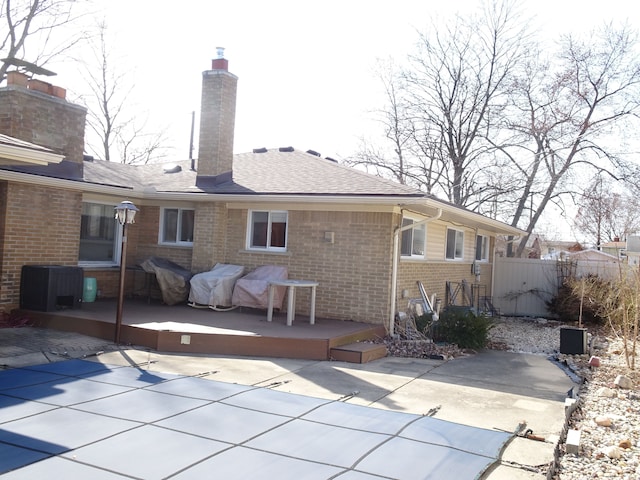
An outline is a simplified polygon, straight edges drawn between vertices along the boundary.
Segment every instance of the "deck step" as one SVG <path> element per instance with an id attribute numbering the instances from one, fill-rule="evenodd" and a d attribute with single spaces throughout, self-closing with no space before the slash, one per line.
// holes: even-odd
<path id="1" fill-rule="evenodd" d="M 377 344 L 365 342 L 358 342 L 331 348 L 330 351 L 330 359 L 338 361 L 343 361 L 353 363 L 365 363 L 387 356 L 387 350 L 385 344 Z"/>

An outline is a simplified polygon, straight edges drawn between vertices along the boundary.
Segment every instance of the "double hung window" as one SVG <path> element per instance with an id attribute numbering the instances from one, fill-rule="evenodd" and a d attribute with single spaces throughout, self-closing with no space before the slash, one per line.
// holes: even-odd
<path id="1" fill-rule="evenodd" d="M 451 260 L 463 260 L 464 244 L 464 232 L 460 230 L 452 229 L 447 229 L 446 244 L 446 259 Z"/>
<path id="2" fill-rule="evenodd" d="M 413 228 L 407 229 L 402 231 L 401 242 L 401 257 L 425 258 L 426 238 L 426 226 L 422 224 Z M 406 227 L 415 223 L 417 223 L 417 221 L 411 218 L 404 217 L 402 220 L 402 227 Z"/>
<path id="3" fill-rule="evenodd" d="M 248 249 L 262 249 L 272 251 L 286 251 L 287 245 L 288 215 L 288 211 L 249 211 L 247 246 Z"/>
<path id="4" fill-rule="evenodd" d="M 159 242 L 166 244 L 189 245 L 193 244 L 195 210 L 191 209 L 171 208 L 162 208 L 161 213 Z"/>

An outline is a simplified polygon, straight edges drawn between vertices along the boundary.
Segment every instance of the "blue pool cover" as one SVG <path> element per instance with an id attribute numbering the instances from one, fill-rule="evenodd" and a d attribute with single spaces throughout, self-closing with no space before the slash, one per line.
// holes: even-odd
<path id="1" fill-rule="evenodd" d="M 384 410 L 255 387 L 221 382 L 201 378 L 153 372 L 133 366 L 122 367 L 81 360 L 70 360 L 37 366 L 0 371 L 0 478 L 7 479 L 62 478 L 67 479 L 189 479 L 218 478 L 227 480 L 242 479 L 314 480 L 433 479 L 454 478 L 458 480 L 479 478 L 497 460 L 512 434 L 466 426 L 425 416 Z"/>

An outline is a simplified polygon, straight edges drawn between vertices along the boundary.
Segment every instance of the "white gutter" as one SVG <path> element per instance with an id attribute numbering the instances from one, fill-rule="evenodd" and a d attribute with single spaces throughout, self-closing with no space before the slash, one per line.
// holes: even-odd
<path id="1" fill-rule="evenodd" d="M 392 268 L 390 312 L 389 325 L 389 335 L 394 336 L 395 314 L 397 290 L 397 277 L 400 258 L 399 253 L 399 237 L 401 232 L 438 220 L 442 215 L 442 208 L 438 208 L 437 214 L 433 217 L 428 218 L 419 222 L 413 223 L 404 227 L 398 227 L 394 230 L 393 247 L 393 261 Z"/>
<path id="2" fill-rule="evenodd" d="M 440 202 L 436 199 L 431 199 L 420 198 L 405 201 L 403 205 L 409 208 L 413 205 L 419 206 L 426 205 L 432 208 L 442 208 L 449 216 L 458 217 L 455 221 L 462 223 L 466 221 L 480 223 L 484 226 L 481 229 L 491 231 L 496 234 L 511 235 L 522 235 L 523 230 L 511 226 L 501 221 L 486 217 L 478 213 L 467 210 L 461 207 L 444 202 Z"/>
<path id="3" fill-rule="evenodd" d="M 20 165 L 39 165 L 44 166 L 50 164 L 59 164 L 64 158 L 64 156 L 49 151 L 43 150 L 29 149 L 17 146 L 2 144 L 0 144 L 0 164 L 11 165 L 19 164 Z"/>

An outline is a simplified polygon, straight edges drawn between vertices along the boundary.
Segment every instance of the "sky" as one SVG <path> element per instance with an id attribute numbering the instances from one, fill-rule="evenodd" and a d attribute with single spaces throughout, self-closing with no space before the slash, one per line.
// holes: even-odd
<path id="1" fill-rule="evenodd" d="M 224 47 L 230 72 L 239 77 L 234 152 L 240 153 L 263 147 L 272 148 L 291 146 L 301 150 L 313 149 L 325 157 L 342 159 L 357 153 L 361 137 L 374 138 L 379 135 L 374 112 L 382 107 L 385 99 L 375 72 L 377 60 L 391 58 L 402 61 L 412 52 L 419 32 L 428 28 L 430 17 L 445 17 L 457 12 L 467 14 L 479 9 L 479 0 L 325 0 L 318 2 L 295 0 L 183 0 L 179 2 L 164 0 L 94 0 L 93 13 L 84 19 L 91 24 L 100 17 L 106 20 L 110 50 L 117 59 L 116 65 L 133 88 L 128 101 L 139 117 L 148 119 L 149 129 L 166 129 L 166 140 L 171 149 L 167 161 L 188 159 L 192 115 L 195 111 L 195 151 L 196 158 L 202 72 L 209 69 L 217 47 Z M 629 0 L 609 0 L 605 3 L 591 0 L 524 0 L 523 4 L 532 24 L 551 40 L 561 33 L 587 31 L 607 21 L 626 21 Z M 87 91 L 78 65 L 67 61 L 53 62 L 46 66 L 59 74 L 50 81 L 69 90 L 68 100 Z"/>
<path id="2" fill-rule="evenodd" d="M 478 9 L 478 0 L 451 0 L 447 2 L 428 0 L 326 0 L 319 2 L 288 0 L 181 1 L 155 0 L 96 0 L 88 23 L 99 17 L 106 19 L 109 45 L 117 59 L 117 68 L 126 73 L 133 89 L 128 101 L 158 129 L 165 129 L 176 160 L 188 158 L 192 113 L 196 112 L 196 132 L 197 136 L 202 71 L 209 69 L 217 47 L 224 47 L 230 72 L 239 77 L 234 152 L 239 153 L 262 147 L 272 148 L 291 146 L 303 150 L 312 149 L 332 158 L 340 159 L 352 155 L 358 148 L 360 138 L 377 134 L 374 111 L 384 106 L 384 96 L 374 72 L 378 59 L 404 59 L 412 50 L 419 32 L 428 27 L 430 16 L 446 16 L 458 11 L 464 14 Z M 526 0 L 525 7 L 552 36 L 568 28 L 577 29 L 595 25 L 608 17 L 626 19 L 626 1 L 608 0 L 606 13 L 602 11 L 602 2 L 566 0 Z M 71 95 L 86 93 L 78 67 L 71 62 L 52 63 L 47 66 L 58 73 L 52 83 L 69 89 Z"/>

